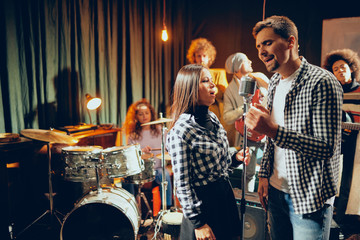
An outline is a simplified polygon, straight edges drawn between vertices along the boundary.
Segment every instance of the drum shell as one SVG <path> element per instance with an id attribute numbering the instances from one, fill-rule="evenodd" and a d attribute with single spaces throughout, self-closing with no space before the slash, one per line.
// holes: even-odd
<path id="1" fill-rule="evenodd" d="M 115 178 L 131 176 L 139 173 L 144 170 L 144 163 L 141 157 L 141 149 L 139 144 L 134 144 L 136 145 L 119 146 L 108 148 L 102 151 L 103 157 L 103 168 L 107 174 L 108 178 Z"/>
<path id="2" fill-rule="evenodd" d="M 180 233 L 181 226 L 183 215 L 182 213 L 178 212 L 167 212 L 169 213 L 165 213 L 162 218 L 162 223 L 163 233 L 170 235 L 171 237 L 175 237 L 175 238 L 179 237 Z"/>
<path id="3" fill-rule="evenodd" d="M 155 172 L 154 168 L 155 162 L 154 158 L 143 159 L 144 163 L 144 169 L 141 173 L 130 176 L 125 178 L 124 181 L 127 183 L 142 184 L 156 180 L 155 179 Z"/>
<path id="4" fill-rule="evenodd" d="M 102 155 L 102 146 L 71 146 L 62 148 L 62 158 L 65 165 L 64 170 L 64 179 L 68 181 L 79 182 L 83 182 L 92 180 L 96 180 L 96 175 L 95 164 L 101 164 L 101 161 L 97 162 L 91 159 L 101 159 Z"/>
<path id="5" fill-rule="evenodd" d="M 103 188 L 100 194 L 96 191 L 91 191 L 80 200 L 78 202 L 72 211 L 67 214 L 62 225 L 60 235 L 60 240 L 70 240 L 81 239 L 85 240 L 98 239 L 136 239 L 140 223 L 140 217 L 139 210 L 136 204 L 135 197 L 124 189 L 120 188 Z"/>

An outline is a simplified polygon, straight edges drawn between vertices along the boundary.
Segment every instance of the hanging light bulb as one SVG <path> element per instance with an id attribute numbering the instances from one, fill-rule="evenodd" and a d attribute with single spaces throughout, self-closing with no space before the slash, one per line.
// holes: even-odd
<path id="1" fill-rule="evenodd" d="M 166 26 L 165 21 L 165 12 L 166 14 L 165 9 L 166 9 L 165 0 L 163 0 L 163 27 L 161 39 L 165 42 L 168 40 L 168 35 Z"/>
<path id="2" fill-rule="evenodd" d="M 162 31 L 162 37 L 161 37 L 164 42 L 166 42 L 168 39 L 168 35 L 167 30 L 165 24 Z"/>

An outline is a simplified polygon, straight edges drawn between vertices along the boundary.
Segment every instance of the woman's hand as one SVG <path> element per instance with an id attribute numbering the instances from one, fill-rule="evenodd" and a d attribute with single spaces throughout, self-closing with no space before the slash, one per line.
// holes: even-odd
<path id="1" fill-rule="evenodd" d="M 215 240 L 216 238 L 212 230 L 208 224 L 206 224 L 201 227 L 196 229 L 195 230 L 195 235 L 197 240 Z"/>
<path id="2" fill-rule="evenodd" d="M 147 153 L 147 154 L 151 153 L 152 148 L 149 146 L 147 146 L 143 148 L 142 151 L 143 153 Z"/>
<path id="3" fill-rule="evenodd" d="M 246 147 L 245 156 L 245 160 L 244 157 L 244 149 L 241 149 L 236 155 L 237 162 L 238 161 L 245 162 L 245 163 L 247 166 L 250 162 L 250 158 L 249 149 L 250 148 Z"/>

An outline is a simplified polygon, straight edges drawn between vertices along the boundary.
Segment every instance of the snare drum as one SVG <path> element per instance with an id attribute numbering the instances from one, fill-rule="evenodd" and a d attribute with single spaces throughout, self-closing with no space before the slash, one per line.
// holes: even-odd
<path id="1" fill-rule="evenodd" d="M 140 214 L 134 196 L 125 190 L 120 188 L 115 189 L 113 188 L 103 188 L 101 192 L 93 191 L 89 193 L 79 201 L 71 212 L 67 214 L 62 225 L 60 235 L 60 240 L 70 240 L 117 239 L 123 239 L 125 240 L 136 239 L 140 223 Z"/>
<path id="2" fill-rule="evenodd" d="M 70 181 L 77 182 L 81 182 L 93 180 L 96 180 L 96 173 L 95 164 L 98 164 L 90 159 L 100 159 L 101 157 L 102 147 L 98 146 L 70 146 L 62 148 L 62 158 L 65 164 L 64 175 L 64 179 Z"/>
<path id="3" fill-rule="evenodd" d="M 153 157 L 153 154 L 144 154 L 141 156 L 144 161 L 144 169 L 141 173 L 134 175 L 128 177 L 124 179 L 125 184 L 126 183 L 143 184 L 155 180 L 155 174 L 156 174 L 154 169 L 155 161 Z"/>
<path id="4" fill-rule="evenodd" d="M 103 167 L 106 171 L 109 178 L 114 178 L 131 176 L 132 175 L 137 174 L 144 170 L 144 164 L 141 158 L 141 149 L 139 143 L 134 145 L 122 146 L 111 147 L 106 149 L 102 151 L 103 157 Z"/>

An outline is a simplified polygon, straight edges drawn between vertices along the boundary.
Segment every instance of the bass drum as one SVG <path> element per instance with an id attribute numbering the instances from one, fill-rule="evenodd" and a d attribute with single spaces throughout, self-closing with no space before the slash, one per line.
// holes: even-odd
<path id="1" fill-rule="evenodd" d="M 140 223 L 140 215 L 134 196 L 122 188 L 104 188 L 99 193 L 96 191 L 92 191 L 86 195 L 76 204 L 74 209 L 67 214 L 62 225 L 60 235 L 60 240 L 104 240 L 123 239 L 125 240 L 136 239 Z"/>

